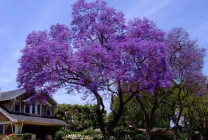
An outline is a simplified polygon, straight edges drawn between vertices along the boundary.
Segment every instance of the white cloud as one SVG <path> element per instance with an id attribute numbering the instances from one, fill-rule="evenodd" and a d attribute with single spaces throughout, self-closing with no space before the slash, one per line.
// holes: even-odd
<path id="1" fill-rule="evenodd" d="M 133 2 L 130 8 L 122 9 L 122 10 L 125 14 L 126 19 L 131 19 L 137 17 L 147 17 L 152 16 L 152 15 L 157 13 L 168 6 L 169 5 L 174 1 L 177 1 L 175 0 L 134 0 L 134 4 Z"/>
<path id="2" fill-rule="evenodd" d="M 164 0 L 164 1 L 155 6 L 152 7 L 154 8 L 149 9 L 145 14 L 144 12 L 143 17 L 146 17 L 151 15 L 157 12 L 165 7 L 170 4 L 173 0 Z"/>

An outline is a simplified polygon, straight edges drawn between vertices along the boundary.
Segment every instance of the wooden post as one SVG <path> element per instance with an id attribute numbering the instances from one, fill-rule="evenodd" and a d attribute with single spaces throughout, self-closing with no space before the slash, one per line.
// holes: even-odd
<path id="1" fill-rule="evenodd" d="M 12 135 L 14 133 L 13 128 L 12 122 L 11 121 L 11 125 Z"/>
<path id="2" fill-rule="evenodd" d="M 21 129 L 22 125 L 18 123 L 15 123 L 15 134 L 20 134 L 21 133 Z"/>
<path id="3" fill-rule="evenodd" d="M 12 111 L 15 111 L 13 109 L 14 105 L 15 107 L 16 97 L 13 101 L 11 108 Z"/>
<path id="4" fill-rule="evenodd" d="M 20 133 L 22 133 L 23 125 L 23 121 L 22 123 L 22 127 L 21 125 Z"/>
<path id="5" fill-rule="evenodd" d="M 5 135 L 5 124 L 3 124 L 3 135 Z"/>

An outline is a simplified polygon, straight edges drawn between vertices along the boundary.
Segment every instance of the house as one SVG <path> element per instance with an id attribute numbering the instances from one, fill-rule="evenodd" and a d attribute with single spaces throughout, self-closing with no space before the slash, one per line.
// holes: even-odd
<path id="1" fill-rule="evenodd" d="M 53 134 L 62 127 L 67 126 L 66 122 L 63 121 L 55 118 L 54 115 L 54 109 L 57 105 L 57 103 L 52 97 L 48 97 L 45 103 L 43 103 L 36 101 L 33 105 L 30 101 L 31 95 L 24 89 L 18 89 L 16 90 L 4 92 L 0 92 L 0 134 L 24 133 L 29 133 L 36 134 L 36 137 L 38 138 L 45 137 L 43 136 Z"/>

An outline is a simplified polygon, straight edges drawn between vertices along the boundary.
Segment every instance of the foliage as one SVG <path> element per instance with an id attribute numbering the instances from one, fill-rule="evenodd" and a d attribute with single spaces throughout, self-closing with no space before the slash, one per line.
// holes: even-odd
<path id="1" fill-rule="evenodd" d="M 92 128 L 94 129 L 99 127 L 98 126 L 96 115 L 96 105 L 83 105 L 85 106 L 79 105 L 75 105 L 61 104 L 56 108 L 55 113 L 56 117 L 67 122 L 68 123 L 71 130 L 76 131 L 81 131 L 85 129 Z"/>
<path id="2" fill-rule="evenodd" d="M 93 130 L 94 129 L 86 129 L 82 131 L 71 131 L 68 129 L 64 130 L 61 130 L 56 132 L 55 136 L 55 140 L 63 140 L 63 138 L 64 138 L 68 137 L 67 138 L 76 136 L 80 136 L 80 135 L 84 137 L 84 136 L 91 137 L 96 140 L 97 138 L 98 140 L 101 134 L 101 132 Z"/>
<path id="3" fill-rule="evenodd" d="M 138 131 L 137 133 L 134 129 L 132 130 L 127 127 L 121 127 L 123 126 L 119 127 L 116 127 L 112 133 L 111 136 L 112 136 L 117 140 L 117 139 L 122 140 L 128 140 L 135 139 L 136 135 L 137 137 Z"/>
<path id="4" fill-rule="evenodd" d="M 201 134 L 205 136 L 205 133 L 206 135 L 208 129 L 207 128 L 207 121 L 206 121 L 208 118 L 208 111 L 207 100 L 207 96 L 197 96 L 189 98 L 189 102 L 186 104 L 188 104 L 184 109 L 182 113 L 182 114 L 184 117 L 184 127 L 185 133 L 186 138 L 190 139 L 194 134 L 195 131 L 197 131 Z"/>
<path id="5" fill-rule="evenodd" d="M 87 129 L 83 131 L 83 134 L 86 135 L 91 135 L 91 136 L 100 134 L 100 132 L 98 131 L 96 131 L 92 129 Z"/>
<path id="6" fill-rule="evenodd" d="M 172 116 L 171 112 L 172 113 L 171 109 L 167 104 L 161 103 L 157 109 L 155 113 L 155 119 L 153 121 L 153 125 L 151 125 L 155 128 L 170 128 L 171 114 Z"/>
<path id="7" fill-rule="evenodd" d="M 63 137 L 67 135 L 71 134 L 71 131 L 67 129 L 65 130 L 61 130 L 56 132 L 55 135 L 55 140 L 62 140 Z"/>
<path id="8" fill-rule="evenodd" d="M 184 30 L 181 28 L 174 28 L 168 33 L 166 37 L 166 41 L 165 41 L 168 48 L 169 64 L 171 65 L 173 74 L 173 81 L 174 85 L 171 89 L 166 92 L 171 94 L 164 101 L 165 103 L 170 106 L 170 109 L 172 112 L 171 118 L 174 123 L 174 125 L 176 129 L 173 129 L 174 133 L 174 139 L 177 139 L 177 126 L 178 126 L 185 107 L 190 107 L 189 102 L 190 98 L 201 95 L 203 95 L 207 94 L 207 79 L 202 72 L 203 64 L 204 63 L 205 49 L 198 46 L 196 40 L 191 39 L 189 33 Z"/>
<path id="9" fill-rule="evenodd" d="M 145 138 L 144 134 L 137 134 L 135 137 L 136 140 L 145 140 Z"/>
<path id="10" fill-rule="evenodd" d="M 84 139 L 95 140 L 102 140 L 103 138 L 101 134 L 101 132 L 97 132 L 94 130 L 90 129 L 86 129 L 86 130 L 78 132 L 76 132 L 72 131 L 67 134 L 64 131 L 60 133 L 59 131 L 56 133 L 60 134 L 61 138 L 62 139 L 59 139 L 60 137 L 56 138 L 56 140 L 69 140 L 82 139 L 86 140 Z M 131 130 L 127 128 L 122 127 L 118 127 L 109 135 L 111 135 L 109 139 L 114 140 L 118 140 L 116 139 L 123 140 L 130 140 L 138 138 L 136 137 L 143 138 L 144 138 L 144 136 L 143 134 L 139 135 L 137 134 L 139 133 L 134 130 Z"/>
<path id="11" fill-rule="evenodd" d="M 128 128 L 127 123 L 127 121 L 129 121 L 134 124 L 135 127 L 142 128 L 144 127 L 144 115 L 141 109 L 136 100 L 137 99 L 134 99 L 132 100 L 126 105 L 124 109 L 124 113 L 120 120 L 118 121 L 117 128 L 120 127 Z M 115 108 L 113 109 L 118 109 L 119 105 L 118 106 L 119 102 L 118 97 L 115 96 L 114 99 L 113 105 L 111 105 Z M 113 119 L 113 115 L 112 112 L 110 112 L 107 117 L 108 122 L 109 121 Z"/>
<path id="12" fill-rule="evenodd" d="M 124 126 L 122 127 L 127 127 L 127 122 L 131 122 L 134 126 L 134 127 L 139 128 L 145 128 L 144 115 L 144 114 L 140 106 L 138 106 L 136 99 L 134 99 L 130 101 L 125 107 L 124 115 L 122 117 L 119 121 L 117 125 L 117 127 Z M 159 105 L 155 113 L 155 116 L 153 122 L 152 127 L 159 128 L 169 128 L 170 122 L 171 113 L 170 108 L 168 105 L 162 103 L 162 104 Z M 114 97 L 114 107 L 117 108 L 118 108 L 118 97 Z M 112 113 L 110 113 L 107 118 L 109 120 L 113 119 L 112 118 Z M 146 99 L 145 105 L 146 107 L 148 103 L 148 98 L 144 98 Z"/>
<path id="13" fill-rule="evenodd" d="M 88 136 L 77 134 L 73 134 L 71 135 L 67 135 L 63 137 L 63 140 L 92 140 L 94 139 L 90 136 Z"/>
<path id="14" fill-rule="evenodd" d="M 77 140 L 75 139 L 79 140 L 83 139 L 84 140 L 102 140 L 103 138 L 100 132 L 97 132 L 92 129 L 86 129 L 86 130 L 78 132 L 70 132 L 70 134 L 64 135 L 63 135 L 61 140 Z"/>
<path id="15" fill-rule="evenodd" d="M 70 134 L 72 135 L 67 135 L 63 137 L 63 140 L 103 140 L 103 136 L 101 134 L 97 134 L 92 136 L 88 135 L 74 134 Z"/>
<path id="16" fill-rule="evenodd" d="M 163 135 L 158 138 L 152 138 L 152 140 L 173 140 L 173 139 L 172 135 Z M 183 140 L 179 138 L 178 140 Z"/>
<path id="17" fill-rule="evenodd" d="M 60 88 L 65 88 L 68 93 L 83 93 L 83 98 L 91 97 L 96 100 L 96 113 L 97 121 L 105 139 L 108 139 L 110 133 L 122 117 L 126 106 L 128 102 L 135 98 L 139 104 L 144 116 L 144 120 L 147 134 L 150 132 L 155 118 L 155 113 L 162 102 L 166 99 L 173 112 L 178 109 L 182 112 L 183 104 L 183 98 L 185 98 L 189 91 L 195 91 L 191 94 L 197 95 L 206 93 L 206 78 L 201 71 L 202 69 L 205 49 L 199 48 L 195 40 L 190 39 L 189 34 L 180 28 L 173 29 L 167 34 L 156 26 L 154 22 L 146 18 L 140 19 L 138 18 L 132 19 L 127 22 L 124 18 L 124 14 L 107 5 L 105 1 L 99 0 L 92 2 L 86 2 L 83 0 L 78 0 L 72 7 L 72 21 L 69 27 L 61 24 L 51 25 L 50 31 L 34 31 L 27 36 L 25 47 L 22 51 L 22 56 L 19 60 L 20 66 L 18 70 L 17 80 L 20 88 L 21 86 L 32 93 L 32 101 L 39 99 L 43 101 Z M 111 98 L 112 119 L 105 126 L 105 108 L 103 100 L 107 98 Z M 84 121 L 77 117 L 74 128 L 83 129 L 93 124 L 89 121 Z M 113 97 L 118 96 L 118 107 L 113 107 Z M 169 94 L 177 98 L 169 98 Z M 69 121 L 67 117 L 61 118 Z M 167 125 L 165 121 L 161 125 Z M 172 113 L 173 118 L 175 113 Z"/>
<path id="18" fill-rule="evenodd" d="M 23 133 L 25 134 L 21 134 L 23 135 L 23 139 L 26 140 L 27 139 L 31 139 L 32 135 L 33 134 L 27 133 Z"/>
<path id="19" fill-rule="evenodd" d="M 156 27 L 154 23 L 146 18 L 142 19 L 137 18 L 129 21 L 128 24 L 125 24 L 124 16 L 121 12 L 117 12 L 114 8 L 108 7 L 106 3 L 102 1 L 99 1 L 88 3 L 83 0 L 78 0 L 73 6 L 72 30 L 65 26 L 60 24 L 52 25 L 49 32 L 45 31 L 33 32 L 29 34 L 26 40 L 26 46 L 22 51 L 22 56 L 19 61 L 20 65 L 17 78 L 19 86 L 31 91 L 38 91 L 39 90 L 44 91 L 44 94 L 49 94 L 53 93 L 59 88 L 65 87 L 68 91 L 82 87 L 88 90 L 88 94 L 94 93 L 95 96 L 99 96 L 94 91 L 99 92 L 109 88 L 109 83 L 117 83 L 118 81 L 128 83 L 129 88 L 134 84 L 138 86 L 138 90 L 145 91 L 152 94 L 156 86 L 157 87 L 167 87 L 171 86 L 171 72 L 168 64 L 166 60 L 166 55 L 164 43 L 164 32 Z M 36 92 L 31 92 L 35 95 L 40 95 Z"/>
<path id="20" fill-rule="evenodd" d="M 32 135 L 33 134 L 27 133 L 23 133 L 25 134 L 16 134 L 4 135 L 0 135 L 0 139 L 3 140 L 27 140 L 31 139 Z"/>

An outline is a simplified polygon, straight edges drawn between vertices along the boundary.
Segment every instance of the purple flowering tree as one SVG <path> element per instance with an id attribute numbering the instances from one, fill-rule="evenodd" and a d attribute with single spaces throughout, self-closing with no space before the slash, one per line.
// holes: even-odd
<path id="1" fill-rule="evenodd" d="M 174 28 L 167 34 L 165 43 L 168 49 L 168 54 L 169 62 L 173 72 L 173 85 L 172 89 L 167 91 L 171 94 L 166 100 L 165 103 L 169 105 L 170 105 L 173 115 L 172 114 L 172 119 L 174 124 L 173 131 L 174 140 L 177 140 L 177 134 L 179 123 L 180 120 L 185 107 L 188 106 L 188 103 L 191 102 L 190 98 L 196 96 L 200 95 L 201 96 L 205 95 L 207 92 L 207 78 L 202 72 L 203 65 L 205 53 L 205 49 L 203 48 L 198 47 L 196 40 L 194 40 L 190 39 L 190 37 L 188 33 L 181 28 Z"/>
<path id="2" fill-rule="evenodd" d="M 132 88 L 137 88 L 134 86 L 139 86 L 140 92 L 135 96 L 144 114 L 145 125 L 146 129 L 146 139 L 149 140 L 150 138 L 150 134 L 152 127 L 152 123 L 154 119 L 155 112 L 160 104 L 167 95 L 160 92 L 159 93 L 160 89 L 166 89 L 172 85 L 172 76 L 171 69 L 169 66 L 167 59 L 167 49 L 164 43 L 164 39 L 165 33 L 156 27 L 155 23 L 147 19 L 139 20 L 141 19 L 134 19 L 129 22 L 127 26 L 127 39 L 123 44 L 122 48 L 124 48 L 129 45 L 133 49 L 140 46 L 141 50 L 133 50 L 134 53 L 138 53 L 136 57 L 131 60 L 129 67 L 133 70 L 132 64 L 135 63 L 134 65 L 141 64 L 136 67 L 136 76 L 131 77 L 133 84 L 128 84 L 129 92 L 133 95 Z M 127 61 L 132 57 L 128 56 Z M 135 61 L 138 57 L 140 60 Z M 148 100 L 150 102 L 147 104 Z M 124 51 L 122 49 L 121 49 L 119 50 Z M 140 55 L 142 54 L 145 56 Z M 148 105 L 151 104 L 151 106 Z M 145 63 L 140 63 L 143 62 Z"/>
<path id="3" fill-rule="evenodd" d="M 60 24 L 52 25 L 49 31 L 34 31 L 27 36 L 25 48 L 22 51 L 22 56 L 19 61 L 20 66 L 18 70 L 17 80 L 20 86 L 33 92 L 33 97 L 40 96 L 39 91 L 41 91 L 41 96 L 45 97 L 54 93 L 61 88 L 65 88 L 69 93 L 73 93 L 74 89 L 78 91 L 82 90 L 84 97 L 92 96 L 96 100 L 97 106 L 96 110 L 98 123 L 105 140 L 109 138 L 110 133 L 114 128 L 124 112 L 124 107 L 131 99 L 140 97 L 141 93 L 146 93 L 152 96 L 157 88 L 167 88 L 171 86 L 172 82 L 172 76 L 167 57 L 167 51 L 164 38 L 165 33 L 156 27 L 154 23 L 146 18 L 142 19 L 134 19 L 126 23 L 123 14 L 117 11 L 113 8 L 107 6 L 106 2 L 97 0 L 97 1 L 88 3 L 83 0 L 79 0 L 73 5 L 72 22 L 70 27 Z M 103 116 L 105 108 L 103 101 L 106 97 L 110 97 L 112 102 L 115 95 L 119 98 L 119 105 L 118 109 L 114 109 L 113 102 L 111 107 L 114 117 L 106 126 Z"/>

